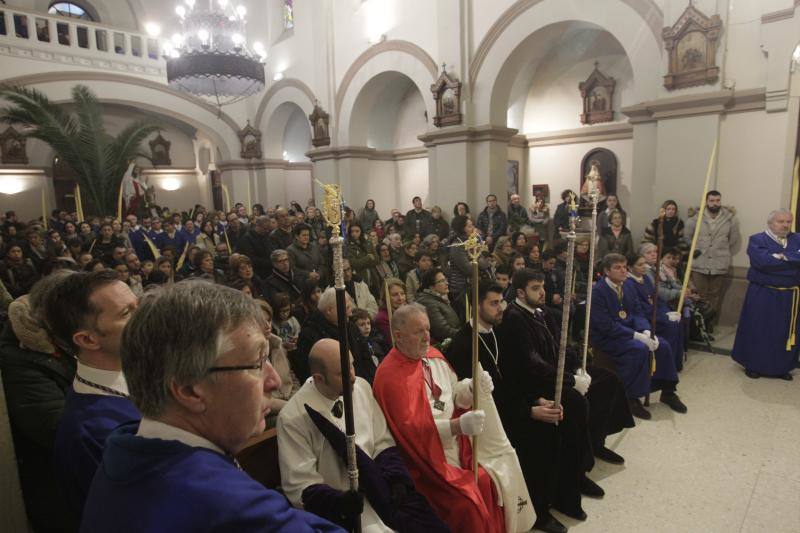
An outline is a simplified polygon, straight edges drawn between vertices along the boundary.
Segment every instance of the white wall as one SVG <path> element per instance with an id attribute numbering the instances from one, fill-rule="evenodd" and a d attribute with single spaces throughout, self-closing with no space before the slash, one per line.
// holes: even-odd
<path id="1" fill-rule="evenodd" d="M 560 194 L 565 189 L 580 190 L 581 159 L 590 151 L 599 147 L 608 149 L 616 155 L 618 167 L 617 182 L 617 191 L 622 205 L 627 211 L 633 185 L 632 168 L 632 140 L 615 140 L 596 143 L 586 143 L 533 147 L 528 149 L 528 172 L 520 175 L 520 185 L 522 200 L 528 206 L 532 200 L 531 186 L 535 184 L 549 184 L 551 214 L 560 201 Z M 628 226 L 643 226 L 646 221 L 628 219 Z"/>

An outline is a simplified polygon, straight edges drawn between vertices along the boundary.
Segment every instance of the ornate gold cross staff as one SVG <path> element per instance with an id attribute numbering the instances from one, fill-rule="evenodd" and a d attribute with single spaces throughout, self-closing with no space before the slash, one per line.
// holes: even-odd
<path id="1" fill-rule="evenodd" d="M 480 239 L 476 229 L 462 244 L 469 257 L 472 269 L 471 291 L 472 303 L 471 309 L 472 331 L 472 406 L 473 410 L 478 410 L 479 384 L 480 379 L 479 372 L 479 296 L 478 292 L 479 278 L 479 266 L 478 261 L 482 252 L 488 249 Z M 478 435 L 472 436 L 473 469 L 476 481 L 478 481 Z"/>
<path id="2" fill-rule="evenodd" d="M 323 205 L 321 211 L 326 223 L 331 231 L 330 243 L 333 248 L 333 267 L 335 282 L 338 330 L 342 381 L 347 459 L 347 466 L 350 490 L 358 492 L 359 482 L 359 474 L 357 465 L 352 392 L 352 384 L 345 377 L 350 375 L 350 359 L 348 342 L 346 308 L 346 295 L 343 271 L 343 239 L 341 235 L 342 207 L 342 200 L 339 186 L 334 184 L 325 184 L 319 181 L 315 180 L 324 190 Z M 357 518 L 353 532 L 361 532 L 360 518 Z"/>
<path id="3" fill-rule="evenodd" d="M 574 275 L 573 268 L 576 234 L 575 230 L 577 222 L 577 208 L 574 194 L 570 194 L 570 200 L 569 223 L 570 229 L 566 236 L 568 243 L 566 266 L 565 297 L 562 303 L 562 321 L 559 353 L 556 382 L 555 385 L 554 406 L 560 408 L 563 384 L 565 362 L 568 337 L 569 315 L 572 296 L 572 280 Z"/>

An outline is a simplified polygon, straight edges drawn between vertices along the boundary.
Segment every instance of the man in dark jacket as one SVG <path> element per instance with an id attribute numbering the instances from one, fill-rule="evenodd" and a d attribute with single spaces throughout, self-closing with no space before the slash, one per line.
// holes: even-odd
<path id="1" fill-rule="evenodd" d="M 272 249 L 286 249 L 294 242 L 294 237 L 292 231 L 292 222 L 288 210 L 281 207 L 274 212 L 278 227 L 273 230 L 270 234 L 270 240 Z"/>
<path id="2" fill-rule="evenodd" d="M 409 235 L 419 234 L 422 239 L 432 231 L 432 218 L 431 213 L 423 208 L 420 196 L 415 196 L 412 201 L 414 208 L 408 211 L 405 218 L 406 233 Z"/>
<path id="3" fill-rule="evenodd" d="M 576 353 L 568 351 L 563 387 L 562 403 L 565 419 L 556 426 L 535 420 L 524 423 L 508 420 L 516 428 L 508 433 L 516 449 L 521 451 L 519 455 L 525 473 L 534 472 L 529 486 L 537 511 L 545 512 L 550 505 L 574 518 L 586 519 L 580 501 L 581 494 L 602 498 L 604 491 L 586 475 L 594 466 L 593 454 L 606 461 L 621 465 L 624 459 L 604 446 L 605 436 L 634 426 L 622 384 L 613 373 L 590 367 L 591 374 L 583 373 Z M 534 402 L 553 397 L 557 372 L 560 329 L 542 309 L 545 299 L 544 280 L 540 273 L 525 269 L 514 274 L 513 283 L 517 298 L 508 307 L 497 330 L 500 352 L 507 355 L 500 362 L 500 369 L 519 398 Z M 560 439 L 558 458 L 548 458 L 541 452 L 554 449 Z M 558 487 L 554 499 L 549 483 L 558 478 Z"/>
<path id="4" fill-rule="evenodd" d="M 292 269 L 303 278 L 315 278 L 323 287 L 329 279 L 329 269 L 317 244 L 311 240 L 311 228 L 306 224 L 302 223 L 295 226 L 293 232 L 295 236 L 295 241 L 285 250 L 289 253 Z"/>
<path id="5" fill-rule="evenodd" d="M 297 275 L 291 265 L 289 253 L 283 249 L 276 249 L 271 253 L 270 257 L 272 265 L 272 273 L 264 281 L 265 288 L 271 298 L 278 293 L 287 293 L 293 304 L 297 304 L 301 296 L 301 287 L 307 276 Z"/>
<path id="6" fill-rule="evenodd" d="M 497 197 L 493 194 L 489 194 L 486 198 L 486 206 L 478 216 L 476 223 L 476 227 L 481 231 L 485 238 L 487 244 L 492 250 L 497 239 L 507 233 L 508 223 L 507 217 L 497 204 Z"/>
<path id="7" fill-rule="evenodd" d="M 311 349 L 318 340 L 326 338 L 338 339 L 338 322 L 335 287 L 328 287 L 322 294 L 318 303 L 318 308 L 303 324 L 299 336 L 296 350 L 290 356 L 291 367 L 301 384 L 310 376 L 308 357 Z M 358 333 L 355 325 L 348 322 L 353 310 L 353 303 L 350 296 L 346 294 L 346 315 L 348 319 L 347 327 L 350 351 L 353 357 L 353 363 L 356 375 L 363 378 L 372 385 L 376 369 L 376 365 L 372 358 L 365 338 Z"/>
<path id="8" fill-rule="evenodd" d="M 237 252 L 247 256 L 252 261 L 256 275 L 262 279 L 266 279 L 272 272 L 272 264 L 270 257 L 272 249 L 272 245 L 269 236 L 270 221 L 268 216 L 261 216 L 256 219 L 254 226 L 239 238 Z"/>

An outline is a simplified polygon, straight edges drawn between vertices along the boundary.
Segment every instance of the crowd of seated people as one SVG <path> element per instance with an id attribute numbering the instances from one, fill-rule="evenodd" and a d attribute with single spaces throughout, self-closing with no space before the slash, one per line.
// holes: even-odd
<path id="1" fill-rule="evenodd" d="M 83 221 L 67 211 L 55 210 L 47 220 L 20 221 L 12 210 L 0 215 L 0 361 L 28 516 L 36 531 L 62 531 L 77 527 L 82 511 L 71 498 L 58 497 L 59 475 L 51 468 L 59 421 L 76 378 L 75 358 L 96 348 L 88 332 L 83 344 L 54 338 L 47 321 L 46 295 L 61 278 L 76 272 L 115 281 L 136 299 L 185 280 L 199 280 L 236 289 L 257 300 L 270 350 L 268 360 L 283 382 L 270 394 L 275 401 L 265 427 L 273 427 L 281 409 L 315 372 L 308 360 L 317 341 L 338 337 L 330 231 L 312 199 L 304 210 L 298 203 L 270 208 L 238 204 L 227 213 L 196 205 L 187 212 L 123 217 L 95 216 Z M 579 239 L 574 257 L 575 279 L 572 301 L 566 300 L 566 244 L 557 231 L 550 233 L 549 211 L 539 198 L 527 211 L 516 196 L 510 217 L 492 194 L 487 197 L 485 206 L 477 210 L 460 201 L 447 221 L 440 206 L 425 209 L 419 196 L 412 200 L 413 209 L 384 211 L 371 199 L 357 212 L 345 207 L 343 227 L 349 341 L 355 375 L 371 384 L 383 359 L 395 347 L 392 314 L 412 302 L 422 305 L 429 319 L 431 343 L 443 350 L 466 324 L 472 265 L 462 243 L 477 230 L 488 248 L 478 260 L 481 281 L 497 285 L 504 308 L 521 298 L 513 281 L 519 272 L 536 271 L 543 279 L 542 309 L 559 322 L 564 304 L 578 317 L 589 286 L 613 272 L 627 259 L 636 267 L 635 280 L 652 292 L 655 262 L 652 226 L 647 229 L 646 240 L 637 251 L 616 196 L 600 214 L 595 273 L 589 277 L 588 238 Z M 661 331 L 669 328 L 674 361 L 682 360 L 685 338 L 675 330 L 675 307 L 687 249 L 679 220 L 660 267 L 659 306 L 666 313 L 654 326 Z M 664 396 L 674 394 L 674 375 L 655 379 Z M 583 318 L 571 325 L 574 340 L 582 338 Z M 562 203 L 551 225 L 564 228 Z M 645 418 L 639 410 L 632 404 L 633 415 Z M 563 531 L 552 522 L 546 530 Z"/>

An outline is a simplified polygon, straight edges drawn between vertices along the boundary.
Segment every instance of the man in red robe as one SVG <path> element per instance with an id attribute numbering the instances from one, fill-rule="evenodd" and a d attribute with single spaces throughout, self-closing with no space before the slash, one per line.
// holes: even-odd
<path id="1" fill-rule="evenodd" d="M 418 304 L 408 304 L 396 310 L 391 321 L 396 344 L 378 368 L 373 385 L 373 391 L 418 489 L 431 503 L 439 516 L 453 531 L 483 533 L 506 533 L 503 509 L 498 504 L 492 478 L 480 466 L 478 483 L 470 466 L 472 452 L 468 438 L 483 431 L 485 413 L 481 410 L 471 410 L 472 379 L 458 381 L 455 373 L 439 351 L 430 346 L 430 325 L 425 309 Z M 492 390 L 491 378 L 486 374 L 478 384 L 482 392 Z"/>

